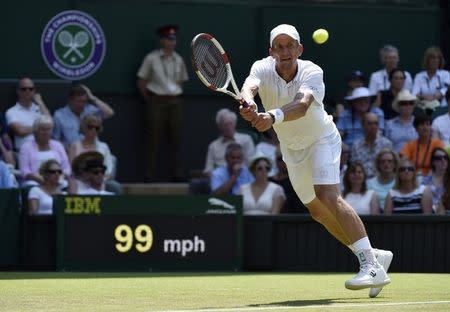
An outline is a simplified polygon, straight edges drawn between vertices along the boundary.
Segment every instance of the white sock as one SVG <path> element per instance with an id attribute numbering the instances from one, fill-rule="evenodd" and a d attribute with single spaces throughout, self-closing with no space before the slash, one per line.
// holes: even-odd
<path id="1" fill-rule="evenodd" d="M 366 236 L 353 243 L 351 248 L 354 253 L 357 257 L 360 264 L 361 265 L 367 264 L 368 262 L 373 263 L 377 263 L 374 251 L 367 236 Z"/>
<path id="2" fill-rule="evenodd" d="M 372 247 L 369 240 L 367 236 L 366 236 L 353 243 L 351 246 L 353 247 L 354 252 L 356 252 L 356 253 L 362 250 L 372 249 Z"/>

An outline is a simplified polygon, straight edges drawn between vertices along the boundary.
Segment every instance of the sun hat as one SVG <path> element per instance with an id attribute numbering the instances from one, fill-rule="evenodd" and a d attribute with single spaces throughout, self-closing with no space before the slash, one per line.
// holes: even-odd
<path id="1" fill-rule="evenodd" d="M 414 101 L 415 104 L 413 105 L 417 105 L 418 99 L 415 95 L 411 94 L 409 90 L 405 89 L 404 89 L 400 91 L 395 98 L 392 103 L 392 109 L 397 112 L 399 112 L 399 104 L 400 102 L 409 101 Z"/>
<path id="2" fill-rule="evenodd" d="M 272 30 L 270 34 L 270 46 L 272 47 L 273 40 L 279 35 L 281 34 L 285 34 L 298 41 L 299 45 L 300 43 L 300 36 L 297 30 L 294 26 L 286 24 L 282 24 L 272 29 Z"/>
<path id="3" fill-rule="evenodd" d="M 368 88 L 364 87 L 357 87 L 359 88 L 355 88 L 350 96 L 346 96 L 344 99 L 348 101 L 352 101 L 356 99 L 370 97 L 374 96 L 370 91 Z"/>
<path id="4" fill-rule="evenodd" d="M 258 150 L 259 151 L 256 151 L 254 155 L 249 159 L 248 164 L 248 168 L 251 170 L 253 168 L 257 161 L 262 160 L 262 159 L 267 161 L 272 169 L 273 165 L 271 160 L 267 155 L 262 152 Z"/>

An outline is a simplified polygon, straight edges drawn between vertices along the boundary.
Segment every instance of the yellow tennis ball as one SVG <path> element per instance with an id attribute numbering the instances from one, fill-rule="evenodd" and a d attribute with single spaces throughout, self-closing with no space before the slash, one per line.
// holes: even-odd
<path id="1" fill-rule="evenodd" d="M 329 36 L 329 34 L 327 30 L 325 29 L 319 29 L 315 30 L 312 36 L 314 41 L 318 44 L 322 44 L 326 42 L 328 40 Z"/>

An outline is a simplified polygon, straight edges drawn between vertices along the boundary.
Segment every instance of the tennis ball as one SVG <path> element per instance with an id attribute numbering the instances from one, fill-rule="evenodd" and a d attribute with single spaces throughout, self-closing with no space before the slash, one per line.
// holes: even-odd
<path id="1" fill-rule="evenodd" d="M 329 36 L 329 34 L 327 30 L 325 29 L 319 29 L 315 30 L 312 36 L 313 40 L 318 44 L 322 44 L 326 42 L 328 40 Z"/>

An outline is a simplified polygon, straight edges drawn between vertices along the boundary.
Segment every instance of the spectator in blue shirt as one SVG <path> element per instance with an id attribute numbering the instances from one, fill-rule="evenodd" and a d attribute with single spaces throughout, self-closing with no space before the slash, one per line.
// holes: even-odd
<path id="1" fill-rule="evenodd" d="M 372 98 L 374 95 L 370 93 L 369 89 L 364 87 L 360 87 L 353 90 L 352 95 L 345 97 L 345 98 L 349 103 L 349 108 L 343 111 L 337 122 L 337 127 L 341 135 L 344 142 L 351 148 L 354 142 L 364 138 L 364 133 L 362 123 L 363 116 L 369 111 L 372 112 L 378 116 L 380 130 L 384 131 L 385 125 L 385 120 L 383 111 L 380 108 L 372 106 Z"/>
<path id="2" fill-rule="evenodd" d="M 109 105 L 93 95 L 89 88 L 83 85 L 75 85 L 70 89 L 68 104 L 65 106 L 55 111 L 54 116 L 54 123 L 53 138 L 62 142 L 66 149 L 67 149 L 70 144 L 80 139 L 80 122 L 83 117 L 90 114 L 96 114 L 105 119 L 112 117 L 114 113 L 113 109 Z"/>
<path id="3" fill-rule="evenodd" d="M 243 154 L 241 145 L 234 143 L 230 143 L 227 147 L 225 153 L 226 165 L 216 168 L 211 175 L 211 189 L 213 194 L 223 195 L 228 194 L 238 194 L 239 187 L 244 184 L 250 183 L 254 181 L 254 177 L 243 163 Z"/>

